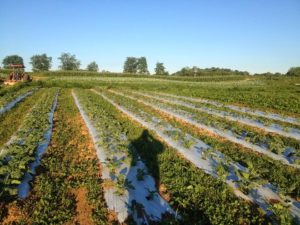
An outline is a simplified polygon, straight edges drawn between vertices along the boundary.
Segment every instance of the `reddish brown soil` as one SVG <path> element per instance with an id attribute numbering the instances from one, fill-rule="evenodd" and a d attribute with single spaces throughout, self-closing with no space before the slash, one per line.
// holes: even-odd
<path id="1" fill-rule="evenodd" d="M 21 213 L 20 209 L 14 204 L 16 203 L 11 203 L 11 204 L 7 206 L 8 212 L 7 216 L 5 218 L 2 223 L 4 225 L 13 224 L 17 224 L 18 220 L 19 222 L 20 220 L 25 218 L 25 215 Z"/>
<path id="2" fill-rule="evenodd" d="M 84 187 L 81 187 L 77 189 L 72 191 L 76 198 L 76 210 L 77 214 L 74 219 L 74 224 L 88 225 L 93 224 L 94 224 L 91 217 L 92 213 L 92 208 L 87 201 L 86 197 L 87 191 Z"/>

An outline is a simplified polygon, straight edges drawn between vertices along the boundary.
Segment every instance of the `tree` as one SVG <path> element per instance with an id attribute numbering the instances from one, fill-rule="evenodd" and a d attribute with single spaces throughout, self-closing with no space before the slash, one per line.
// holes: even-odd
<path id="1" fill-rule="evenodd" d="M 286 75 L 291 76 L 300 76 L 300 67 L 294 67 L 290 68 Z"/>
<path id="2" fill-rule="evenodd" d="M 23 58 L 17 55 L 9 55 L 11 56 L 7 56 L 3 59 L 2 63 L 4 67 L 5 68 L 9 68 L 9 65 L 12 64 L 23 64 L 21 65 L 25 64 L 23 62 Z"/>
<path id="3" fill-rule="evenodd" d="M 45 54 L 41 54 L 43 55 L 33 55 L 31 58 L 31 62 L 30 62 L 32 66 L 32 70 L 35 72 L 40 71 L 47 71 L 51 68 L 52 58 L 53 57 L 49 57 Z"/>
<path id="4" fill-rule="evenodd" d="M 165 69 L 165 65 L 164 67 L 163 63 L 158 62 L 156 63 L 155 74 L 158 75 L 167 75 L 169 74 Z"/>
<path id="5" fill-rule="evenodd" d="M 223 68 L 219 68 L 215 67 L 202 69 L 198 67 L 194 66 L 192 68 L 188 67 L 185 67 L 175 73 L 174 74 L 174 75 L 179 76 L 214 76 L 214 75 L 218 76 L 223 75 L 223 76 L 230 75 L 249 75 L 249 72 L 245 71 L 231 70 L 232 69 Z"/>
<path id="6" fill-rule="evenodd" d="M 99 68 L 97 63 L 94 61 L 92 62 L 87 66 L 87 70 L 89 71 L 98 72 Z"/>
<path id="7" fill-rule="evenodd" d="M 137 73 L 137 71 L 138 59 L 134 57 L 127 57 L 125 63 L 124 62 L 123 72 L 126 73 Z"/>
<path id="8" fill-rule="evenodd" d="M 137 73 L 142 74 L 149 74 L 148 68 L 147 61 L 145 57 L 140 57 L 139 59 L 138 57 L 137 64 Z"/>
<path id="9" fill-rule="evenodd" d="M 147 63 L 147 61 L 145 57 L 135 58 L 137 57 L 127 57 L 125 62 L 124 64 L 123 71 L 124 73 L 128 73 L 149 74 Z"/>
<path id="10" fill-rule="evenodd" d="M 80 65 L 80 61 L 76 59 L 76 56 L 74 55 L 69 54 L 71 53 L 62 53 L 60 57 L 58 58 L 61 62 L 60 68 L 63 70 L 79 70 Z"/>

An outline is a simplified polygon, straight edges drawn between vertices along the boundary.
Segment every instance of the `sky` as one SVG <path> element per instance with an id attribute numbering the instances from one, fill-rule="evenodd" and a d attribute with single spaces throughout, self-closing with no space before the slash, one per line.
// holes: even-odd
<path id="1" fill-rule="evenodd" d="M 73 54 L 81 61 L 81 68 L 84 69 L 92 61 L 96 61 L 100 69 L 121 73 L 126 57 L 131 56 L 137 57 L 146 56 L 149 70 L 153 74 L 156 62 L 163 62 L 167 70 L 174 72 L 186 66 L 197 66 L 201 68 L 217 67 L 246 70 L 252 73 L 275 72 L 286 73 L 290 67 L 300 66 L 300 0 L 174 0 L 25 0 L 0 0 L 0 63 L 8 55 L 17 54 L 23 57 L 27 70 L 31 69 L 30 56 L 45 53 L 53 58 L 52 63 L 52 69 L 57 70 L 60 63 L 58 58 L 64 51 Z"/>

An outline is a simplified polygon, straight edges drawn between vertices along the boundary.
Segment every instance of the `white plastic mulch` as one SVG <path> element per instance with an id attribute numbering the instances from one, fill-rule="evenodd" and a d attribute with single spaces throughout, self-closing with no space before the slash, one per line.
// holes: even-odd
<path id="1" fill-rule="evenodd" d="M 118 104 L 105 95 L 96 91 L 93 91 L 105 99 L 126 115 L 139 123 L 147 129 L 152 131 L 160 138 L 183 155 L 184 157 L 206 173 L 218 178 L 218 174 L 217 170 L 218 166 L 225 164 L 228 168 L 227 171 L 228 173 L 225 179 L 225 181 L 229 186 L 233 188 L 234 192 L 237 196 L 255 203 L 261 207 L 267 214 L 271 214 L 269 201 L 275 199 L 287 206 L 286 200 L 289 200 L 289 209 L 293 215 L 300 218 L 300 206 L 297 201 L 288 197 L 281 198 L 278 193 L 278 191 L 271 183 L 259 184 L 255 184 L 253 188 L 250 191 L 248 195 L 243 193 L 239 190 L 239 183 L 244 179 L 237 175 L 237 170 L 246 173 L 248 172 L 247 168 L 235 162 L 231 161 L 221 153 L 215 150 L 200 140 L 190 137 L 196 142 L 189 149 L 184 147 L 180 141 L 172 139 L 172 137 L 166 134 L 166 131 L 178 131 L 178 129 L 174 128 L 170 125 L 162 125 L 160 119 L 149 115 L 149 118 L 143 118 L 135 113 L 137 109 L 129 109 Z"/>
<path id="2" fill-rule="evenodd" d="M 12 108 L 18 103 L 33 93 L 35 91 L 31 90 L 33 91 L 29 91 L 26 93 L 17 97 L 17 98 L 12 101 L 8 103 L 4 106 L 1 108 L 0 109 L 0 115 L 8 111 Z"/>
<path id="3" fill-rule="evenodd" d="M 50 142 L 51 136 L 52 135 L 53 121 L 54 112 L 56 108 L 57 104 L 58 97 L 58 93 L 57 92 L 54 100 L 52 104 L 51 111 L 47 114 L 49 115 L 48 119 L 49 123 L 49 127 L 47 131 L 45 133 L 43 137 L 44 138 L 43 142 L 39 143 L 39 144 L 37 148 L 35 157 L 35 161 L 33 162 L 29 165 L 30 173 L 26 173 L 21 183 L 18 187 L 18 197 L 22 199 L 26 198 L 27 197 L 30 190 L 30 182 L 33 178 L 35 174 L 36 167 L 40 164 L 40 161 Z"/>
<path id="4" fill-rule="evenodd" d="M 239 112 L 247 113 L 251 115 L 264 117 L 270 119 L 272 119 L 293 124 L 300 125 L 300 121 L 299 118 L 296 118 L 282 115 L 274 113 L 266 112 L 260 110 L 252 109 L 247 107 L 237 106 L 232 104 L 228 104 L 222 103 L 215 101 L 206 99 L 189 97 L 163 93 L 158 93 L 161 95 L 180 98 L 181 99 L 186 99 L 186 100 L 198 102 L 203 103 L 207 103 L 216 106 L 222 107 L 226 107 Z"/>
<path id="5" fill-rule="evenodd" d="M 108 152 L 103 149 L 99 143 L 100 138 L 96 129 L 82 107 L 75 93 L 72 92 L 73 97 L 78 108 L 85 123 L 86 124 L 91 135 L 96 149 L 97 155 L 102 166 L 102 177 L 105 181 L 109 180 L 115 183 L 120 175 L 125 177 L 126 181 L 133 187 L 125 188 L 122 195 L 116 193 L 117 190 L 114 185 L 104 188 L 104 196 L 109 209 L 116 212 L 119 222 L 122 223 L 131 215 L 137 224 L 149 224 L 149 221 L 161 221 L 163 214 L 171 214 L 175 215 L 175 213 L 169 205 L 159 194 L 156 188 L 154 179 L 149 175 L 146 166 L 138 156 L 136 162 L 133 166 L 130 162 L 124 161 L 124 157 L 130 157 L 127 155 L 118 151 L 117 147 L 114 146 L 114 140 L 110 143 L 108 142 L 111 152 Z M 113 175 L 107 166 L 112 157 L 113 155 L 114 162 L 118 164 L 118 168 Z M 138 180 L 137 177 L 138 170 L 143 170 L 146 174 L 142 180 Z M 121 134 L 123 139 L 127 139 L 126 134 Z M 150 198 L 149 197 L 150 191 L 152 194 Z"/>
<path id="6" fill-rule="evenodd" d="M 227 119 L 228 120 L 237 122 L 242 123 L 246 125 L 262 129 L 267 132 L 275 133 L 283 136 L 293 138 L 297 140 L 300 140 L 300 130 L 293 128 L 287 128 L 285 132 L 284 128 L 277 124 L 272 124 L 269 126 L 267 126 L 260 122 L 243 116 L 237 115 L 233 115 L 228 112 L 224 111 L 219 111 L 203 106 L 199 106 L 179 100 L 173 98 L 173 99 L 162 97 L 157 96 L 143 93 L 134 91 L 131 92 L 139 95 L 169 103 L 178 105 L 197 110 L 211 115 Z"/>
<path id="7" fill-rule="evenodd" d="M 151 103 L 145 101 L 138 98 L 126 95 L 120 92 L 110 90 L 110 92 L 114 93 L 118 95 L 126 97 L 133 100 L 137 101 L 154 109 L 162 112 L 172 116 L 197 127 L 208 131 L 216 135 L 226 139 L 230 141 L 241 145 L 247 148 L 265 155 L 273 159 L 274 160 L 280 161 L 285 164 L 292 167 L 299 168 L 300 168 L 300 165 L 294 164 L 293 165 L 293 161 L 288 158 L 288 156 L 282 155 L 278 155 L 272 152 L 267 149 L 255 144 L 253 144 L 235 136 L 232 132 L 219 130 L 219 129 L 205 125 L 193 119 L 193 115 L 187 112 L 181 110 L 177 110 L 176 112 L 165 107 L 159 106 L 157 106 Z"/>

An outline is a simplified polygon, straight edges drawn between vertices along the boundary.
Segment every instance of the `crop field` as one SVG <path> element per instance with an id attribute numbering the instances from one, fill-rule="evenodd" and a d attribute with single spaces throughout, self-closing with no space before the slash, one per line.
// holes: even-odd
<path id="1" fill-rule="evenodd" d="M 32 75 L 40 78 L 28 84 L 19 84 L 9 87 L 0 85 L 0 224 L 217 224 L 300 224 L 300 85 L 300 78 L 271 76 L 211 76 L 182 78 L 135 76 L 98 76 L 94 74 L 49 73 Z"/>

